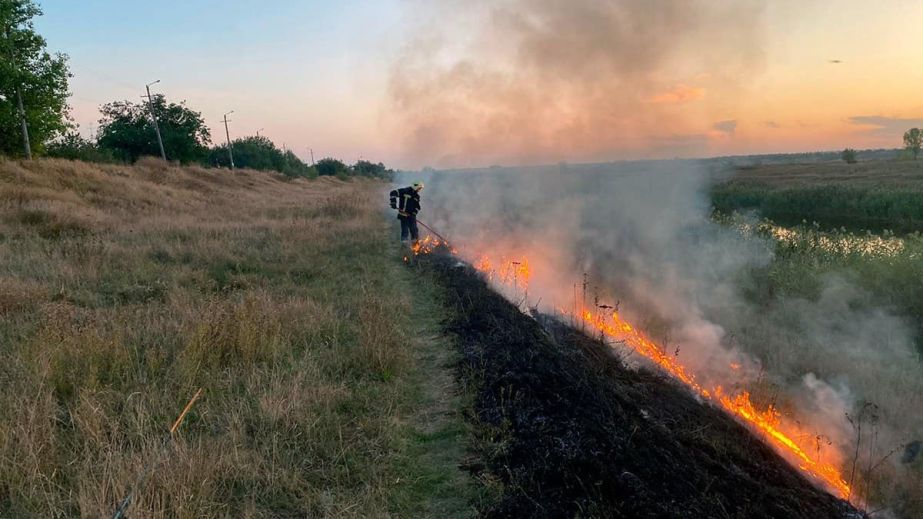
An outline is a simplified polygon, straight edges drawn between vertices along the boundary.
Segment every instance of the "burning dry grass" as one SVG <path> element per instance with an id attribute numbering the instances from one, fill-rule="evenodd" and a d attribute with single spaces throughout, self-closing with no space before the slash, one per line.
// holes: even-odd
<path id="1" fill-rule="evenodd" d="M 99 517 L 111 515 L 119 501 L 134 489 L 131 517 L 286 516 L 365 516 L 412 512 L 428 497 L 414 481 L 424 474 L 452 472 L 454 463 L 425 467 L 409 454 L 414 443 L 413 415 L 419 367 L 408 328 L 419 303 L 408 298 L 408 273 L 396 265 L 387 245 L 388 230 L 371 202 L 382 187 L 373 182 L 289 181 L 258 172 L 175 168 L 150 159 L 129 167 L 52 160 L 29 162 L 0 161 L 0 516 Z M 162 449 L 163 434 L 193 393 L 201 386 L 205 395 L 191 410 L 170 449 Z M 147 465 L 152 473 L 141 489 L 133 485 Z"/>

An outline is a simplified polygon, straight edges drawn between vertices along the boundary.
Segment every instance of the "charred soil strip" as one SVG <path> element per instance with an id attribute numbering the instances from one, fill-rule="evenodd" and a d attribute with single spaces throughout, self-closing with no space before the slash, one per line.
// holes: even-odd
<path id="1" fill-rule="evenodd" d="M 497 499 L 481 511 L 488 517 L 606 516 L 611 517 L 771 517 L 788 518 L 865 517 L 846 503 L 818 489 L 759 440 L 723 412 L 696 400 L 685 390 L 659 374 L 628 369 L 604 345 L 551 320 L 530 318 L 489 288 L 471 267 L 460 266 L 452 257 L 431 255 L 419 262 L 444 286 L 449 315 L 446 325 L 461 349 L 460 383 L 473 397 L 469 418 L 476 428 L 476 445 L 484 464 L 470 468 L 481 481 L 500 483 Z"/>

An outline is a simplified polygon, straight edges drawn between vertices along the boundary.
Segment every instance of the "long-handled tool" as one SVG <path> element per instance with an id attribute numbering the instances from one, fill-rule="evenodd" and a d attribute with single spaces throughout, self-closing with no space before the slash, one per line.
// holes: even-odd
<path id="1" fill-rule="evenodd" d="M 416 222 L 432 233 L 441 240 L 445 243 L 449 243 L 449 242 L 446 238 L 441 235 L 431 227 L 426 224 L 418 219 L 417 218 Z"/>
<path id="2" fill-rule="evenodd" d="M 199 388 L 180 414 L 162 441 L 160 450 L 156 455 L 142 470 L 127 496 L 121 501 L 112 518 L 113 519 L 123 519 L 127 510 L 132 501 L 134 496 L 145 483 L 152 470 L 162 457 L 171 443 L 177 430 L 196 401 L 201 396 L 203 389 Z"/>

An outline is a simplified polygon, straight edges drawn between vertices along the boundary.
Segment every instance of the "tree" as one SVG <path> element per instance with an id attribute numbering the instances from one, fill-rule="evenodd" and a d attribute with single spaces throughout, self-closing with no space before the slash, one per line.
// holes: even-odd
<path id="1" fill-rule="evenodd" d="M 259 136 L 254 136 L 233 140 L 232 145 L 236 167 L 263 170 L 273 170 L 291 177 L 304 176 L 313 176 L 313 169 L 302 161 L 291 151 L 283 152 L 277 148 L 273 142 L 267 138 Z M 223 167 L 229 167 L 229 161 L 226 144 L 211 148 L 209 152 L 207 163 L 214 166 Z"/>
<path id="2" fill-rule="evenodd" d="M 354 165 L 352 169 L 355 174 L 360 176 L 381 178 L 385 179 L 389 179 L 393 176 L 393 171 L 388 169 L 380 162 L 376 164 L 369 161 L 360 160 Z"/>
<path id="3" fill-rule="evenodd" d="M 100 121 L 98 144 L 101 148 L 110 150 L 120 159 L 133 162 L 143 155 L 158 156 L 159 152 L 156 135 L 147 104 L 127 101 L 117 101 L 104 105 L 101 109 L 102 117 Z M 202 161 L 209 153 L 207 146 L 211 143 L 210 133 L 200 113 L 186 107 L 185 102 L 168 104 L 163 95 L 153 95 L 153 108 L 159 124 L 164 146 L 168 159 L 186 163 Z"/>
<path id="4" fill-rule="evenodd" d="M 841 156 L 842 160 L 849 164 L 853 164 L 857 163 L 857 154 L 855 150 L 850 148 L 843 149 Z"/>
<path id="5" fill-rule="evenodd" d="M 905 147 L 912 155 L 915 161 L 921 150 L 921 141 L 923 141 L 923 132 L 918 128 L 913 128 L 904 133 L 903 139 Z"/>
<path id="6" fill-rule="evenodd" d="M 46 40 L 35 32 L 32 19 L 42 14 L 41 9 L 30 0 L 0 0 L 0 154 L 21 155 L 25 153 L 19 104 L 21 99 L 33 152 L 42 153 L 47 142 L 63 134 L 71 125 L 68 119 L 68 81 L 71 76 L 67 64 L 67 56 L 59 53 L 53 54 L 46 52 Z"/>
<path id="7" fill-rule="evenodd" d="M 321 176 L 343 176 L 348 175 L 349 170 L 343 162 L 332 158 L 325 158 L 317 162 L 316 167 L 317 173 Z"/>
<path id="8" fill-rule="evenodd" d="M 61 137 L 51 142 L 47 146 L 47 155 L 51 157 L 75 160 L 80 160 L 88 162 L 115 162 L 117 161 L 110 150 L 104 150 L 99 148 L 96 143 L 83 137 L 77 131 L 70 131 Z"/>

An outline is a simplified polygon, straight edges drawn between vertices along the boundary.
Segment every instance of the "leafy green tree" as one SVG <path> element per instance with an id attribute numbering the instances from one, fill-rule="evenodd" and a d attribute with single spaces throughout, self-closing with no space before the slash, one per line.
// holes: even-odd
<path id="1" fill-rule="evenodd" d="M 235 166 L 241 168 L 247 168 L 261 170 L 272 170 L 281 171 L 284 159 L 283 154 L 267 137 L 248 137 L 234 140 L 232 144 Z M 229 167 L 229 159 L 226 143 L 212 148 L 209 152 L 208 164 L 221 167 Z"/>
<path id="2" fill-rule="evenodd" d="M 130 101 L 116 101 L 102 106 L 98 142 L 100 148 L 111 150 L 116 157 L 132 162 L 145 155 L 159 156 L 159 149 L 153 124 L 150 117 L 148 105 L 144 103 L 134 103 Z M 163 95 L 154 95 L 153 100 L 154 112 L 158 120 L 165 150 L 168 159 L 186 163 L 203 161 L 209 153 L 208 146 L 211 140 L 209 131 L 200 113 L 188 108 L 184 102 L 168 104 Z"/>
<path id="3" fill-rule="evenodd" d="M 331 158 L 325 158 L 317 162 L 316 169 L 319 176 L 345 176 L 349 174 L 349 169 L 342 161 Z"/>
<path id="4" fill-rule="evenodd" d="M 290 150 L 285 152 L 284 157 L 284 161 L 282 173 L 290 177 L 302 177 L 313 178 L 319 176 L 316 168 L 305 163 Z"/>
<path id="5" fill-rule="evenodd" d="M 0 153 L 12 155 L 24 155 L 19 102 L 21 98 L 33 151 L 40 154 L 44 151 L 45 143 L 63 134 L 71 125 L 68 119 L 68 81 L 71 76 L 67 63 L 67 56 L 59 53 L 51 54 L 47 52 L 45 39 L 35 32 L 32 19 L 42 14 L 41 9 L 30 0 L 0 0 Z"/>
<path id="6" fill-rule="evenodd" d="M 299 159 L 295 154 L 290 151 L 284 152 L 278 149 L 272 141 L 265 137 L 255 136 L 233 140 L 232 145 L 235 167 L 276 171 L 291 177 L 306 176 L 316 176 L 312 168 Z M 207 161 L 209 165 L 220 167 L 229 167 L 229 157 L 227 151 L 227 145 L 223 144 L 210 149 Z"/>
<path id="7" fill-rule="evenodd" d="M 921 150 L 921 142 L 923 142 L 923 132 L 918 128 L 913 128 L 904 133 L 903 139 L 905 147 L 912 155 L 915 161 Z"/>
<path id="8" fill-rule="evenodd" d="M 857 163 L 857 152 L 853 149 L 847 148 L 843 150 L 841 156 L 842 160 L 849 164 L 853 164 Z"/>
<path id="9" fill-rule="evenodd" d="M 110 150 L 100 149 L 95 142 L 85 138 L 75 131 L 70 131 L 63 136 L 51 142 L 47 146 L 47 155 L 51 157 L 75 160 L 80 160 L 88 162 L 117 162 L 117 160 Z"/>
<path id="10" fill-rule="evenodd" d="M 385 167 L 383 163 L 378 163 L 376 164 L 369 161 L 359 160 L 352 168 L 353 172 L 358 176 L 373 177 L 386 179 L 390 179 L 393 175 L 393 171 Z"/>

